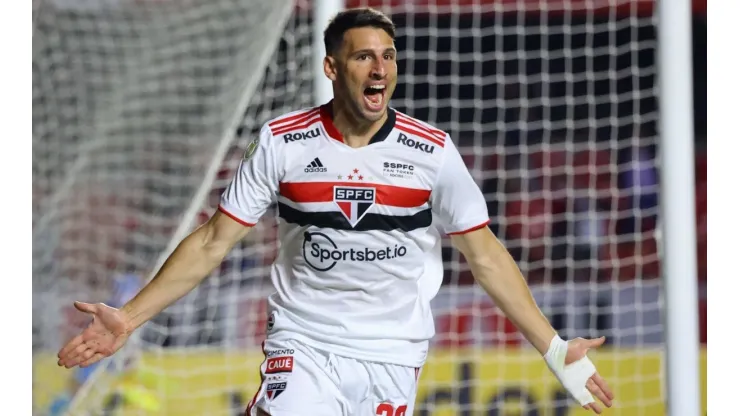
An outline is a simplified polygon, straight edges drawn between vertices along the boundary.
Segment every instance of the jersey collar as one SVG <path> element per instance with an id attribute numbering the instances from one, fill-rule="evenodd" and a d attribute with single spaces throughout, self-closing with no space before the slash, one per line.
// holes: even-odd
<path id="1" fill-rule="evenodd" d="M 338 141 L 344 143 L 343 137 L 342 136 L 333 123 L 333 111 L 332 109 L 333 99 L 320 107 L 320 114 L 321 120 L 329 136 Z M 388 137 L 395 126 L 396 120 L 395 110 L 389 107 L 387 108 L 388 116 L 386 121 L 371 139 L 369 144 L 377 143 L 383 141 Z"/>

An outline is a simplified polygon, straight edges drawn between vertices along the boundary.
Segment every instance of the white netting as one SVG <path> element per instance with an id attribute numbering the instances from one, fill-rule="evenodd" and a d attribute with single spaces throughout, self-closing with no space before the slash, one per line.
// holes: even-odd
<path id="1" fill-rule="evenodd" d="M 118 303 L 146 278 L 172 241 L 189 228 L 180 224 L 198 215 L 202 192 L 206 195 L 247 109 L 256 126 L 274 114 L 287 111 L 287 105 L 307 104 L 311 86 L 294 52 L 311 28 L 298 18 L 292 20 L 293 1 L 246 2 L 238 0 L 180 1 L 101 1 L 61 0 L 34 4 L 33 97 L 34 101 L 33 160 L 34 351 L 38 358 L 34 366 L 34 412 L 44 415 L 51 400 L 66 391 L 74 395 L 77 385 L 64 381 L 72 372 L 54 373 L 48 355 L 83 324 L 70 306 L 71 299 L 90 299 Z M 158 329 L 165 315 L 141 332 L 144 347 L 195 344 L 224 330 L 188 315 L 199 306 L 210 310 L 212 291 L 206 286 L 171 310 L 184 324 L 165 331 Z M 113 388 L 99 373 L 82 387 L 95 413 L 111 402 L 107 395 Z M 156 409 L 146 392 L 162 385 L 145 382 L 142 407 Z M 203 328 L 195 328 L 195 322 L 203 322 Z M 74 373 L 79 382 L 85 374 Z M 157 337 L 166 331 L 168 339 Z"/>
<path id="2" fill-rule="evenodd" d="M 655 20 L 645 1 L 517 1 L 415 2 L 355 0 L 349 6 L 373 5 L 390 14 L 398 26 L 399 85 L 391 105 L 451 133 L 488 200 L 493 228 L 519 262 L 540 304 L 564 337 L 606 335 L 611 345 L 594 359 L 619 394 L 616 415 L 663 415 L 660 354 L 662 343 L 656 232 L 657 198 L 655 146 L 656 99 Z M 51 351 L 59 344 L 59 328 L 72 326 L 60 307 L 76 296 L 98 301 L 110 294 L 111 276 L 118 272 L 148 273 L 193 202 L 201 212 L 183 230 L 210 216 L 239 159 L 244 142 L 267 118 L 311 104 L 311 10 L 298 6 L 282 28 L 284 8 L 276 2 L 211 1 L 203 2 L 140 1 L 122 9 L 71 10 L 42 6 L 34 20 L 34 318 L 38 351 Z M 127 414 L 240 415 L 258 384 L 259 345 L 264 335 L 264 295 L 269 291 L 266 267 L 275 257 L 275 217 L 270 213 L 206 283 L 142 329 L 135 350 L 136 365 L 116 381 L 101 382 L 82 392 L 95 415 L 107 406 Z M 420 383 L 417 408 L 420 415 L 483 414 L 565 415 L 568 404 L 553 377 L 474 283 L 461 255 L 445 245 L 446 283 L 434 302 L 438 335 Z M 246 114 L 207 196 L 193 199 L 235 109 Z M 37 364 L 38 409 L 42 412 L 65 374 Z M 244 109 L 234 108 L 247 78 L 261 80 Z M 267 51 L 267 67 L 257 61 Z M 270 39 L 282 35 L 277 49 Z"/>

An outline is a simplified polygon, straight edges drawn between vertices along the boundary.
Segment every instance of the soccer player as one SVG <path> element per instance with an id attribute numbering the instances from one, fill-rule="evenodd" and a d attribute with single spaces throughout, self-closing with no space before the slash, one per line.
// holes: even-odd
<path id="1" fill-rule="evenodd" d="M 275 291 L 268 299 L 269 315 L 261 384 L 247 408 L 247 415 L 291 416 L 296 415 L 412 415 L 419 373 L 435 330 L 430 304 L 442 282 L 441 240 L 437 222 L 470 264 L 475 279 L 538 351 L 564 388 L 584 407 L 599 413 L 614 400 L 612 393 L 585 353 L 605 342 L 603 338 L 562 340 L 539 310 L 514 260 L 488 228 L 489 217 L 483 195 L 472 179 L 449 134 L 388 107 L 397 82 L 397 52 L 394 45 L 395 26 L 388 17 L 373 9 L 351 9 L 338 14 L 325 29 L 324 73 L 333 83 L 334 99 L 319 107 L 295 111 L 267 122 L 249 145 L 232 182 L 223 194 L 218 211 L 207 222 L 182 241 L 150 283 L 120 310 L 101 304 L 77 303 L 77 308 L 93 316 L 92 324 L 59 351 L 59 366 L 88 366 L 116 352 L 137 328 L 198 285 L 223 259 L 235 243 L 242 239 L 274 201 L 278 203 L 280 252 L 270 271 Z"/>

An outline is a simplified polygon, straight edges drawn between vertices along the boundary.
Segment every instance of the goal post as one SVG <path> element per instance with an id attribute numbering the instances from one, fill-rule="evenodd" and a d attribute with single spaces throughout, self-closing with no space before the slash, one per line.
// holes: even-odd
<path id="1" fill-rule="evenodd" d="M 321 105 L 331 100 L 333 93 L 331 82 L 326 76 L 324 72 L 323 61 L 326 53 L 323 41 L 323 33 L 326 26 L 333 16 L 345 8 L 345 0 L 314 0 L 312 29 L 313 37 L 313 46 L 312 50 L 314 63 L 313 65 L 314 75 L 313 79 L 315 100 L 313 105 Z"/>
<path id="2" fill-rule="evenodd" d="M 696 305 L 698 293 L 695 211 L 695 195 L 692 191 L 694 184 L 694 138 L 692 78 L 691 0 L 686 0 L 660 1 L 658 20 L 658 33 L 661 146 L 662 231 L 664 252 L 665 309 L 668 410 L 673 414 L 700 415 L 701 411 L 698 321 L 698 308 L 686 305 Z"/>

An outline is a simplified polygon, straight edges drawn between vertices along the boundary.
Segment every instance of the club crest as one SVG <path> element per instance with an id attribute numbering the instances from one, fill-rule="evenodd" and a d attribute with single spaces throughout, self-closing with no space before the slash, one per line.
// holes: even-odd
<path id="1" fill-rule="evenodd" d="M 277 382 L 273 383 L 268 383 L 266 389 L 266 395 L 268 399 L 272 400 L 278 397 L 285 389 L 287 385 L 287 382 Z"/>
<path id="2" fill-rule="evenodd" d="M 334 186 L 334 201 L 350 224 L 353 228 L 363 218 L 370 208 L 375 204 L 376 196 L 376 189 L 371 187 Z"/>

